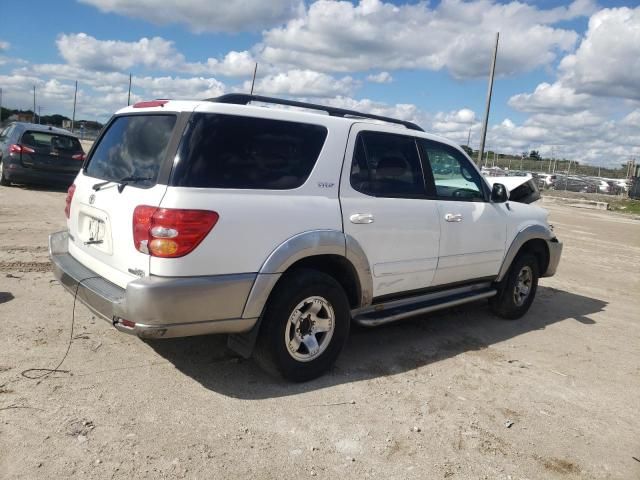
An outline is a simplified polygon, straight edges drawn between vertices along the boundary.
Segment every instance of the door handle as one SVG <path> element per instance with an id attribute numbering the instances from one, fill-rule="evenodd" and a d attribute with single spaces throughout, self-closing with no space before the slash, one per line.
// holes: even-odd
<path id="1" fill-rule="evenodd" d="M 352 214 L 349 218 L 352 223 L 357 224 L 370 224 L 374 222 L 374 217 L 372 214 L 356 213 L 357 214 Z"/>
<path id="2" fill-rule="evenodd" d="M 462 214 L 457 214 L 447 213 L 444 218 L 448 222 L 460 222 L 464 219 L 463 218 Z"/>

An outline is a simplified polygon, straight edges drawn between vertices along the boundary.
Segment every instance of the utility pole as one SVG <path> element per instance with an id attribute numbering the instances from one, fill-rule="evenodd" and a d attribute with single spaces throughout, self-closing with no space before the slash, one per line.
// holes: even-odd
<path id="1" fill-rule="evenodd" d="M 478 154 L 478 164 L 481 163 L 484 150 L 489 116 L 493 85 L 494 81 L 495 67 L 497 56 L 499 37 L 499 31 L 496 35 L 496 39 L 494 51 L 492 59 L 489 82 L 487 98 L 487 102 L 485 111 L 485 115 L 483 124 L 481 137 L 481 141 Z"/>
<path id="2" fill-rule="evenodd" d="M 253 94 L 255 83 L 257 72 L 258 66 L 258 62 L 255 63 L 255 65 L 252 80 L 250 95 L 254 95 Z"/>
<path id="3" fill-rule="evenodd" d="M 34 84 L 33 89 L 33 106 L 32 123 L 35 123 L 36 107 L 36 87 Z"/>
<path id="4" fill-rule="evenodd" d="M 76 105 L 77 93 L 78 83 L 76 79 L 75 84 L 74 100 L 73 105 L 73 112 L 72 117 L 71 130 L 72 134 L 74 131 L 75 123 Z"/>
<path id="5" fill-rule="evenodd" d="M 470 126 L 468 133 L 467 144 L 466 142 L 467 147 L 469 147 L 471 132 L 471 128 Z"/>
<path id="6" fill-rule="evenodd" d="M 2 89 L 0 86 L 0 126 L 2 123 Z"/>
<path id="7" fill-rule="evenodd" d="M 131 105 L 130 104 L 131 90 L 132 80 L 132 76 L 130 72 L 129 79 L 128 95 L 127 106 Z"/>
<path id="8" fill-rule="evenodd" d="M 41 122 L 41 108 L 43 107 L 39 106 L 38 107 L 38 124 L 42 123 Z"/>

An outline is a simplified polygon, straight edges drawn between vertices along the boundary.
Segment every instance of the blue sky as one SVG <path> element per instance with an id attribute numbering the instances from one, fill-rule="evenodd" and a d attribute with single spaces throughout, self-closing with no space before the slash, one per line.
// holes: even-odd
<path id="1" fill-rule="evenodd" d="M 468 132 L 472 131 L 472 146 L 478 142 L 486 94 L 488 69 L 495 30 L 502 32 L 488 142 L 502 151 L 554 150 L 591 164 L 610 164 L 640 153 L 635 119 L 640 117 L 640 95 L 633 87 L 633 76 L 640 78 L 640 37 L 640 9 L 637 2 L 549 1 L 446 0 L 430 3 L 372 0 L 352 2 L 286 0 L 229 2 L 198 0 L 63 0 L 55 2 L 27 1 L 3 4 L 3 25 L 0 31 L 0 79 L 4 107 L 31 108 L 30 90 L 35 83 L 43 112 L 70 114 L 74 79 L 78 79 L 81 92 L 78 103 L 79 117 L 104 120 L 126 103 L 128 73 L 134 74 L 134 99 L 161 97 L 196 99 L 248 88 L 253 62 L 260 62 L 256 93 L 307 99 L 412 119 L 432 131 L 465 143 Z"/>

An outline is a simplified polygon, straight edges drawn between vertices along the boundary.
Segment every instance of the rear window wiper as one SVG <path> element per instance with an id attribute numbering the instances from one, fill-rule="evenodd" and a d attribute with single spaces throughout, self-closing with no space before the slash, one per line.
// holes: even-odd
<path id="1" fill-rule="evenodd" d="M 111 180 L 97 183 L 92 186 L 93 191 L 98 191 L 108 184 L 113 183 L 118 183 L 118 190 L 120 194 L 127 184 L 134 183 L 152 180 L 152 177 L 132 176 L 127 176 L 117 181 Z"/>

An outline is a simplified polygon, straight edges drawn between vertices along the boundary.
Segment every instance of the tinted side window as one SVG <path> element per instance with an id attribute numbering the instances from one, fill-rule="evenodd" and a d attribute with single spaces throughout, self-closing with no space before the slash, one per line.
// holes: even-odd
<path id="1" fill-rule="evenodd" d="M 485 201 L 484 193 L 481 179 L 477 171 L 470 166 L 468 160 L 454 148 L 444 144 L 428 140 L 421 140 L 422 146 L 432 170 L 436 191 L 439 198 L 454 200 Z"/>
<path id="2" fill-rule="evenodd" d="M 142 183 L 147 185 L 155 184 L 160 167 L 166 155 L 166 151 L 171 137 L 176 120 L 176 115 L 132 115 L 118 117 L 109 125 L 107 130 L 100 140 L 92 155 L 86 168 L 87 175 L 106 180 L 118 181 L 127 177 L 134 177 L 145 179 Z"/>
<path id="3" fill-rule="evenodd" d="M 425 187 L 421 164 L 414 137 L 377 132 L 361 132 L 357 136 L 350 176 L 351 185 L 355 190 L 368 195 L 382 197 L 425 197 Z"/>
<path id="4" fill-rule="evenodd" d="M 197 113 L 193 116 L 180 148 L 180 160 L 173 170 L 171 184 L 177 186 L 209 188 L 256 189 L 286 190 L 300 187 L 308 178 L 318 158 L 327 135 L 326 127 L 301 123 L 230 115 Z"/>

